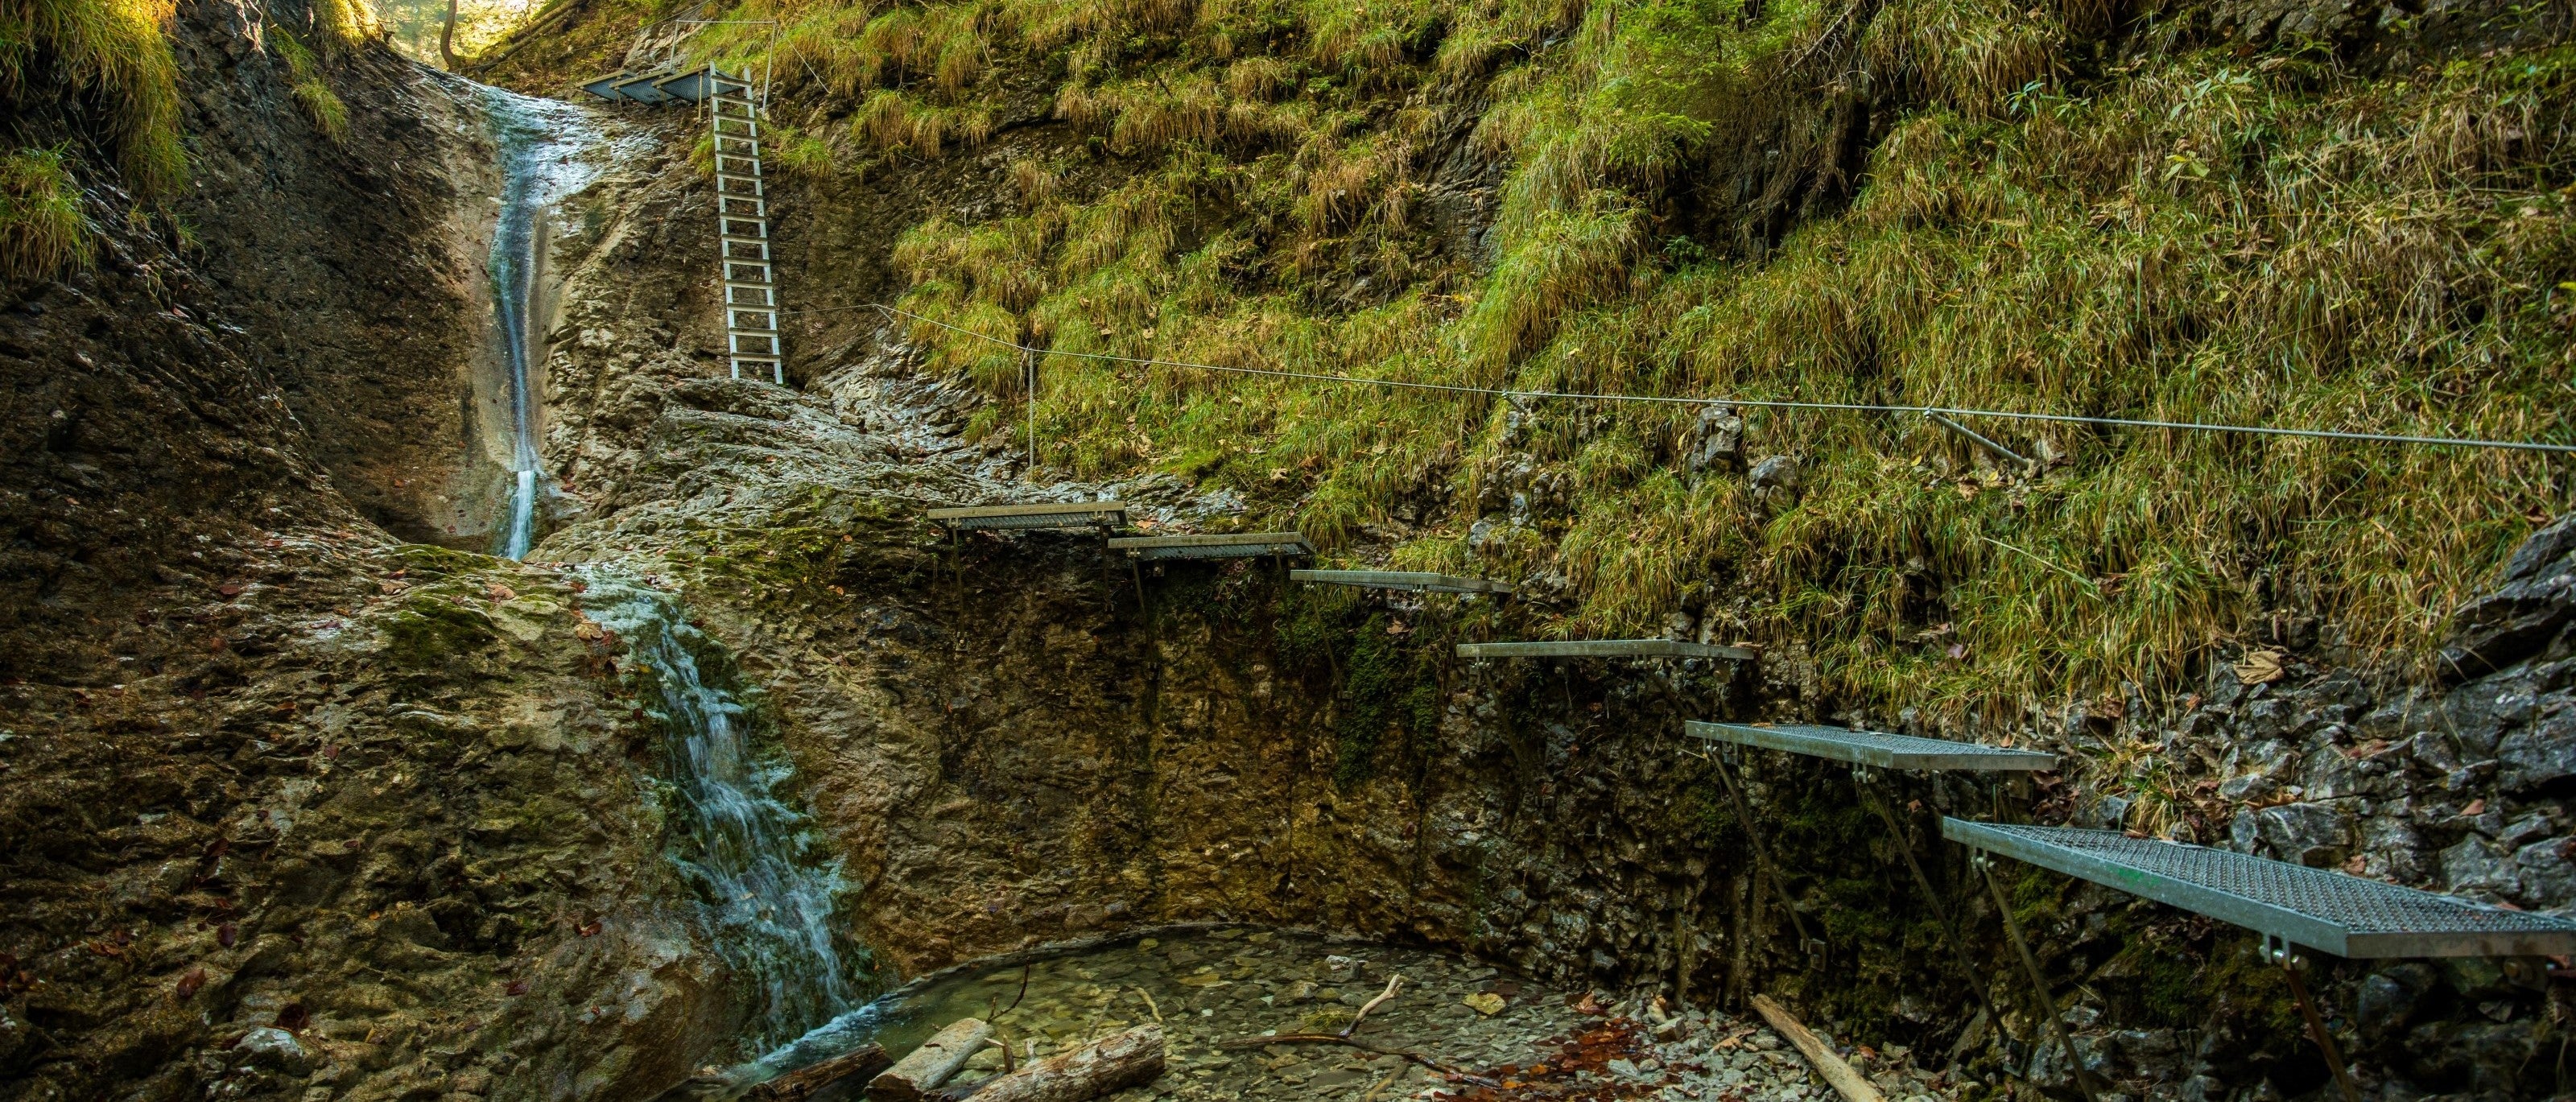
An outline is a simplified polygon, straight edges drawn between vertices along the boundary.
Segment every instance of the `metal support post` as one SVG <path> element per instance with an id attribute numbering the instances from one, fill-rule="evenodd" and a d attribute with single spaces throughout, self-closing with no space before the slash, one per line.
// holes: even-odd
<path id="1" fill-rule="evenodd" d="M 2099 1096 L 2092 1073 L 2085 1067 L 2072 1039 L 2061 1018 L 2045 977 L 2020 930 L 2009 902 L 1992 872 L 1990 857 L 1981 851 L 1971 859 L 1988 886 L 2010 941 L 2023 965 L 2047 1024 L 2059 1042 L 2070 1065 L 2071 1076 L 2088 1102 L 2098 1102 Z"/>
<path id="2" fill-rule="evenodd" d="M 1709 758 L 1717 767 L 1718 774 L 1743 825 L 1757 861 L 1761 865 L 1797 932 L 1802 949 L 1811 959 L 1820 956 L 1824 947 L 1823 942 L 1810 934 L 1794 901 L 1787 891 L 1780 869 L 1757 827 L 1751 809 L 1725 760 L 1734 752 L 1731 745 Z"/>
<path id="3" fill-rule="evenodd" d="M 2297 953 L 2285 939 L 2266 934 L 2264 938 L 2264 954 L 2281 967 L 2303 1017 L 2311 1038 L 2325 1059 L 2346 1102 L 2361 1102 L 2359 1089 L 2313 1000 L 2301 976 L 2308 966 L 2308 960 Z"/>
<path id="4" fill-rule="evenodd" d="M 1920 864 L 1908 835 L 1897 820 L 1875 773 L 1866 767 L 1857 767 L 1851 772 L 1863 798 L 1875 811 L 1888 828 L 1909 871 L 1942 927 L 1945 942 L 1977 1005 L 1992 1020 L 2000 1021 L 1988 1000 L 1977 970 L 1967 957 L 1961 930 Z"/>

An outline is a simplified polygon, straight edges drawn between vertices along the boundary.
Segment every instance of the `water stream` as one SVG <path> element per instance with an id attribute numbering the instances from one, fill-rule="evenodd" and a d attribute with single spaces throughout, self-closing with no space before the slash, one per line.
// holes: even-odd
<path id="1" fill-rule="evenodd" d="M 489 259 L 496 324 L 501 332 L 511 435 L 508 463 L 510 515 L 496 543 L 497 553 L 512 559 L 524 558 L 534 540 L 536 503 L 544 483 L 543 460 L 538 446 L 535 403 L 530 380 L 537 276 L 541 267 L 539 227 L 548 208 L 592 181 L 599 172 L 592 158 L 581 155 L 601 142 L 601 133 L 581 109 L 561 101 L 523 96 L 497 88 L 482 87 L 486 116 L 497 146 L 504 184 Z"/>
<path id="2" fill-rule="evenodd" d="M 641 701 L 663 730 L 664 766 L 655 797 L 671 822 L 669 856 L 696 890 L 703 933 L 729 967 L 746 1024 L 741 1040 L 749 1052 L 768 1051 L 853 1008 L 875 987 L 861 950 L 836 935 L 835 916 L 843 885 L 837 861 L 828 857 L 778 790 L 790 773 L 785 761 L 754 746 L 757 723 L 723 650 L 692 626 L 674 596 L 609 572 L 585 571 L 584 611 L 628 645 L 624 666 Z"/>

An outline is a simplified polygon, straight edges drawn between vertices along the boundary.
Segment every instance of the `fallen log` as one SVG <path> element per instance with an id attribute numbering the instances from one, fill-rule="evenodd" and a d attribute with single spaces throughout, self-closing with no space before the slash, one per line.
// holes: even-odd
<path id="1" fill-rule="evenodd" d="M 871 1042 L 843 1054 L 781 1075 L 752 1088 L 744 1097 L 761 1102 L 799 1102 L 832 1085 L 847 1079 L 863 1079 L 885 1069 L 893 1062 L 880 1045 Z"/>
<path id="2" fill-rule="evenodd" d="M 1835 1053 L 1785 1009 L 1765 995 L 1756 994 L 1749 1003 L 1774 1030 L 1788 1040 L 1848 1102 L 1885 1102 L 1882 1093 Z"/>
<path id="3" fill-rule="evenodd" d="M 922 1102 L 983 1047 L 991 1032 L 987 1022 L 971 1017 L 956 1020 L 870 1081 L 866 1093 L 871 1102 Z"/>
<path id="4" fill-rule="evenodd" d="M 1146 1024 L 1130 1028 L 1073 1051 L 1033 1062 L 1020 1069 L 976 1084 L 970 1095 L 977 1102 L 1081 1102 L 1127 1088 L 1152 1082 L 1165 1071 L 1165 1041 L 1160 1024 Z"/>

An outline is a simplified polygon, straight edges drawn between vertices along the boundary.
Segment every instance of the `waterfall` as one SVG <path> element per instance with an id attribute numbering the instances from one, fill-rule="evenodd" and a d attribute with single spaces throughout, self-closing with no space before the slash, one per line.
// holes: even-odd
<path id="1" fill-rule="evenodd" d="M 785 761 L 756 752 L 749 737 L 754 726 L 720 647 L 691 626 L 673 596 L 605 572 L 587 571 L 582 605 L 590 617 L 626 641 L 625 673 L 663 732 L 664 766 L 660 799 L 673 827 L 668 855 L 697 892 L 702 928 L 729 968 L 747 1012 L 743 1043 L 752 1052 L 766 1051 L 854 1007 L 874 984 L 861 949 L 855 964 L 845 961 L 833 929 L 837 898 L 842 888 L 837 861 L 825 858 L 804 827 L 804 817 L 781 800 L 775 790 L 790 772 Z"/>
<path id="2" fill-rule="evenodd" d="M 548 207 L 593 180 L 598 171 L 582 153 L 602 139 L 583 110 L 559 101 L 523 96 L 488 86 L 480 89 L 497 148 L 504 186 L 488 263 L 496 320 L 502 339 L 510 422 L 510 516 L 497 545 L 501 556 L 524 559 L 533 541 L 542 470 L 530 377 L 533 313 L 539 222 Z"/>

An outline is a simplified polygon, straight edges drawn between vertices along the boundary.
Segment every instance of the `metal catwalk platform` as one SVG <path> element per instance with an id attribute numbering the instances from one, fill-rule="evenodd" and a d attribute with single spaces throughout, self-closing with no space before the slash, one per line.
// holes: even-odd
<path id="1" fill-rule="evenodd" d="M 1470 643 L 1458 644 L 1456 652 L 1459 657 L 1484 659 L 1515 658 L 1707 658 L 1743 661 L 1756 659 L 1755 652 L 1741 648 L 1665 639 L 1638 639 L 1634 640 L 1577 640 Z"/>
<path id="2" fill-rule="evenodd" d="M 1134 561 L 1242 558 L 1269 556 L 1309 556 L 1314 549 L 1298 531 L 1218 535 L 1188 535 L 1114 538 L 1108 541 L 1108 550 L 1125 554 Z"/>
<path id="3" fill-rule="evenodd" d="M 1122 503 L 1110 501 L 1063 503 L 1026 503 L 1005 505 L 937 508 L 929 510 L 927 518 L 956 530 L 1113 529 L 1125 523 L 1126 510 Z"/>
<path id="4" fill-rule="evenodd" d="M 2576 953 L 2576 921 L 2553 915 L 2514 911 L 2344 874 L 2189 844 L 2134 838 L 2115 831 L 1973 822 L 1944 817 L 1943 836 L 1975 850 L 2010 857 L 2242 926 L 2274 939 L 2347 958 L 2549 956 Z"/>
<path id="5" fill-rule="evenodd" d="M 1687 721 L 1684 732 L 1700 739 L 1758 747 L 1878 768 L 1926 771 L 2043 771 L 2055 768 L 2057 758 L 2053 754 L 1894 734 L 1811 725 L 1738 724 Z"/>
<path id="6" fill-rule="evenodd" d="M 1289 572 L 1291 581 L 1416 592 L 1509 594 L 1514 590 L 1510 584 L 1479 578 L 1453 576 L 1434 573 L 1353 570 L 1300 569 Z"/>

